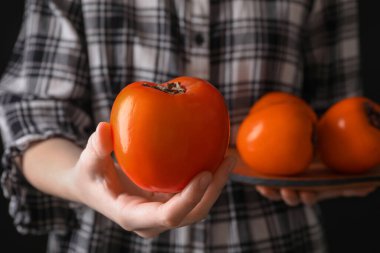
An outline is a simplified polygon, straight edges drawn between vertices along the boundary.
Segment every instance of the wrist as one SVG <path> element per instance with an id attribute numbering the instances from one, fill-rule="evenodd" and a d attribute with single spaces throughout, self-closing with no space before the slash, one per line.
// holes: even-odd
<path id="1" fill-rule="evenodd" d="M 66 199 L 74 201 L 79 200 L 74 192 L 74 184 L 73 180 L 74 176 L 75 166 L 80 156 L 81 150 L 78 146 L 68 140 L 60 138 L 54 138 L 39 142 L 30 147 L 25 153 L 22 158 L 22 171 L 25 177 L 34 187 L 43 192 Z"/>

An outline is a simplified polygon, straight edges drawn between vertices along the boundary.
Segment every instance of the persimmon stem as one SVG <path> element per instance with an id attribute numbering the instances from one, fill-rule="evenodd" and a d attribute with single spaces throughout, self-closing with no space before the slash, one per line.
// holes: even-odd
<path id="1" fill-rule="evenodd" d="M 375 110 L 375 109 L 372 105 L 368 103 L 364 103 L 364 107 L 368 118 L 371 125 L 377 128 L 378 129 L 380 129 L 380 112 Z"/>
<path id="2" fill-rule="evenodd" d="M 182 94 L 186 92 L 186 88 L 184 86 L 180 85 L 180 82 L 176 82 L 172 83 L 167 83 L 167 86 L 160 84 L 154 85 L 150 85 L 146 83 L 141 84 L 144 85 L 142 86 L 153 88 L 166 93 L 175 95 L 176 94 Z"/>

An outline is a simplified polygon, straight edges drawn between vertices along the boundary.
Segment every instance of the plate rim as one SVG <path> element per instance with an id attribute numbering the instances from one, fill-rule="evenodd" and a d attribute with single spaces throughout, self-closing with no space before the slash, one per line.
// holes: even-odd
<path id="1" fill-rule="evenodd" d="M 284 179 L 278 178 L 271 178 L 257 177 L 247 176 L 235 173 L 231 173 L 231 180 L 238 182 L 251 184 L 256 185 L 260 185 L 276 187 L 315 187 L 338 186 L 347 185 L 351 184 L 368 183 L 376 182 L 380 183 L 380 175 L 376 176 L 372 175 L 373 176 L 349 177 L 342 178 L 320 179 L 295 179 L 293 180 L 288 178 Z"/>

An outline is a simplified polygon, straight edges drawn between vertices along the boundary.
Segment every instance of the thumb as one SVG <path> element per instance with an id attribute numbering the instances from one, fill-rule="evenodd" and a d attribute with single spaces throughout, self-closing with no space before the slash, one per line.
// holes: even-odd
<path id="1" fill-rule="evenodd" d="M 104 122 L 100 122 L 97 127 L 95 132 L 91 135 L 89 139 L 86 147 L 84 151 L 86 159 L 87 159 L 95 163 L 99 162 L 109 157 L 113 149 L 112 135 L 111 131 L 111 127 L 109 123 Z"/>

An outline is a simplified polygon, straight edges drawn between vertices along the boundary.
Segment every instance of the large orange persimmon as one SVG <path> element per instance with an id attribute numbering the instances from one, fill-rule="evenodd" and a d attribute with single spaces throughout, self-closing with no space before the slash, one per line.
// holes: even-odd
<path id="1" fill-rule="evenodd" d="M 293 95 L 281 92 L 272 92 L 263 96 L 251 109 L 250 113 L 242 123 L 239 129 L 237 139 L 237 148 L 243 160 L 254 170 L 268 175 L 283 176 L 295 175 L 304 172 L 308 167 L 313 157 L 314 152 L 313 143 L 313 131 L 317 118 L 313 110 L 301 99 Z"/>
<path id="2" fill-rule="evenodd" d="M 186 77 L 179 77 L 163 84 L 159 84 L 143 81 L 133 83 L 125 87 L 118 95 L 113 105 L 111 113 L 111 124 L 113 132 L 114 150 L 117 160 L 123 170 L 132 181 L 144 190 L 174 193 L 181 191 L 195 175 L 205 170 L 214 172 L 222 162 L 228 146 L 230 129 L 228 112 L 223 98 L 216 88 L 206 81 L 198 78 Z"/>
<path id="3" fill-rule="evenodd" d="M 318 150 L 321 160 L 330 168 L 343 173 L 360 173 L 368 171 L 375 166 L 380 164 L 380 106 L 369 99 L 364 97 L 351 97 L 340 101 L 329 108 L 321 118 L 317 126 L 318 142 Z"/>

